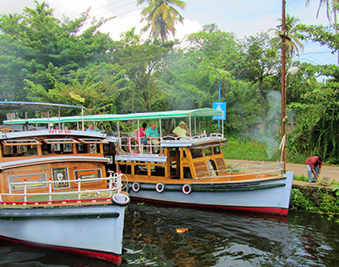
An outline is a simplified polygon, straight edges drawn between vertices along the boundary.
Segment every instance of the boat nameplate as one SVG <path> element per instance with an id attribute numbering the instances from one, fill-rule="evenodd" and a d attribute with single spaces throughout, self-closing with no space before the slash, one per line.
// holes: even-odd
<path id="1" fill-rule="evenodd" d="M 35 182 L 33 183 L 26 184 L 26 188 L 36 188 L 47 187 L 47 178 L 46 173 L 38 173 L 36 174 L 22 175 L 18 175 L 8 176 L 8 181 L 11 186 L 11 190 L 23 190 L 24 186 L 23 182 L 25 181 L 30 182 Z M 14 183 L 18 183 L 17 185 Z"/>

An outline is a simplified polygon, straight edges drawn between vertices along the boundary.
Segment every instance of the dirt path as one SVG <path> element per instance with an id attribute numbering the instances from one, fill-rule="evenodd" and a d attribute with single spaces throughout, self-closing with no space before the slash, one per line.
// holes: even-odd
<path id="1" fill-rule="evenodd" d="M 337 166 L 331 166 L 323 165 L 322 168 L 321 172 L 320 179 L 322 179 L 322 177 L 330 177 L 330 180 L 334 180 L 339 183 L 339 167 Z M 299 175 L 303 175 L 307 176 L 307 170 L 305 165 L 301 164 L 287 163 L 286 166 L 286 170 L 288 171 L 292 171 L 296 174 Z M 242 167 L 246 166 L 247 162 L 246 160 L 225 159 L 227 164 L 228 163 L 232 164 L 232 168 Z M 250 163 L 252 165 L 257 164 L 262 162 L 254 161 L 249 161 L 249 165 Z"/>

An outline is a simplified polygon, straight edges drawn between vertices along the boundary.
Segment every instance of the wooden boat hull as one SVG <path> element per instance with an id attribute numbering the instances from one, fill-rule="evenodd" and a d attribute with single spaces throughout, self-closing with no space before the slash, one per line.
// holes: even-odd
<path id="1" fill-rule="evenodd" d="M 129 192 L 131 199 L 142 201 L 192 207 L 211 208 L 238 211 L 255 212 L 259 213 L 283 215 L 287 215 L 288 211 L 291 191 L 294 172 L 287 172 L 283 178 L 278 178 L 253 181 L 239 183 L 235 182 L 232 183 L 228 182 L 221 183 L 189 184 L 191 192 L 187 194 L 189 187 L 185 194 L 182 188 L 186 185 L 181 183 L 173 184 L 163 184 L 165 189 L 159 188 L 159 184 L 151 183 L 137 183 L 129 182 Z M 138 185 L 140 190 L 134 190 Z"/>
<path id="2" fill-rule="evenodd" d="M 121 263 L 123 228 L 125 207 L 111 204 L 104 205 L 95 205 L 70 207 L 38 208 L 0 208 L 0 238 L 19 243 L 42 247 L 99 259 L 108 261 L 118 265 Z"/>

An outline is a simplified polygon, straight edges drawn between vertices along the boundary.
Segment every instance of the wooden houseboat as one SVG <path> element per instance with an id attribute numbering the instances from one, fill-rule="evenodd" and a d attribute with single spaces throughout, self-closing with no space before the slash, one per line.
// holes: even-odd
<path id="1" fill-rule="evenodd" d="M 106 165 L 110 163 L 110 159 L 104 156 L 104 147 L 107 143 L 105 134 L 96 132 L 45 129 L 47 130 L 14 132 L 10 127 L 2 127 L 0 136 L 0 238 L 8 241 L 67 252 L 109 261 L 119 265 L 122 260 L 122 244 L 125 207 L 129 201 L 129 196 L 122 192 L 121 174 L 111 172 L 107 175 Z M 74 108 L 74 106 L 41 103 L 1 102 L 0 107 L 15 109 L 47 109 Z"/>
<path id="2" fill-rule="evenodd" d="M 117 135 L 106 139 L 114 144 L 114 162 L 116 171 L 120 171 L 127 176 L 122 180 L 128 184 L 129 195 L 132 199 L 157 203 L 194 207 L 209 208 L 282 215 L 287 215 L 288 211 L 293 178 L 293 172 L 282 173 L 282 162 L 267 163 L 252 167 L 247 166 L 243 169 L 237 169 L 227 168 L 222 149 L 226 140 L 223 134 L 223 123 L 221 133 L 207 133 L 197 126 L 197 119 L 201 117 L 220 116 L 223 112 L 207 108 L 195 110 L 180 110 L 164 112 L 141 113 L 120 115 L 112 114 L 89 116 L 84 116 L 84 121 L 117 121 Z M 159 145 L 155 145 L 150 142 L 143 146 L 141 139 L 131 134 L 127 136 L 122 136 L 119 131 L 119 122 L 128 120 L 136 122 L 138 129 L 141 121 L 157 121 L 159 128 Z M 172 132 L 163 132 L 162 125 L 168 124 L 168 118 L 183 120 L 189 125 L 189 135 L 184 137 L 176 137 L 167 134 Z M 75 121 L 80 118 L 64 117 L 63 122 Z M 154 149 L 160 152 L 154 153 Z M 110 155 L 110 151 L 105 154 Z"/>

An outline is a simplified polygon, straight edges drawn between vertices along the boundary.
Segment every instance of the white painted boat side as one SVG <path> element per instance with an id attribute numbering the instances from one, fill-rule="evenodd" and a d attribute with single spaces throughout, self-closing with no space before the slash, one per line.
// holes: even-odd
<path id="1" fill-rule="evenodd" d="M 269 208 L 281 208 L 288 209 L 294 173 L 288 171 L 285 175 L 286 179 L 262 181 L 258 180 L 262 186 L 272 186 L 272 188 L 268 188 L 255 190 L 237 190 L 239 191 L 232 190 L 220 192 L 216 191 L 199 191 L 197 192 L 193 190 L 190 194 L 185 194 L 181 191 L 170 191 L 165 189 L 163 192 L 159 193 L 155 190 L 141 190 L 137 192 L 130 190 L 129 193 L 131 198 L 146 199 L 156 201 L 169 202 L 173 203 L 188 204 L 207 206 L 244 207 L 253 208 L 257 207 L 262 208 L 262 207 Z M 282 183 L 286 184 L 283 186 L 273 187 L 276 184 L 280 184 Z"/>
<path id="2" fill-rule="evenodd" d="M 20 220 L 0 219 L 0 235 L 6 237 L 39 244 L 84 250 L 98 251 L 112 253 L 119 255 L 122 253 L 122 245 L 125 207 L 111 204 L 104 206 L 92 206 L 68 208 L 52 208 L 17 209 L 0 209 L 1 214 L 30 214 L 37 215 L 41 214 L 41 219 L 35 216 L 31 219 Z M 98 215 L 107 213 L 119 213 L 118 217 L 101 218 Z M 78 217 L 75 215 L 86 214 L 98 214 L 87 219 L 85 215 Z M 52 215 L 64 215 L 64 218 L 56 218 Z"/>

